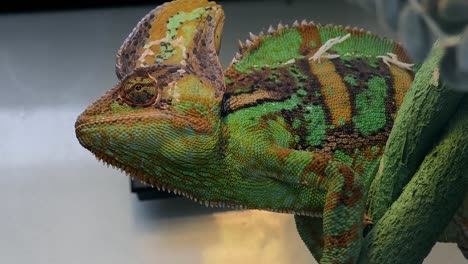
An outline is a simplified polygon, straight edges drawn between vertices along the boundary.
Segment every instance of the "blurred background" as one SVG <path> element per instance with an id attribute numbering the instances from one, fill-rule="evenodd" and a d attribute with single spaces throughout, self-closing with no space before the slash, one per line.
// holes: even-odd
<path id="1" fill-rule="evenodd" d="M 74 135 L 74 122 L 79 113 L 117 82 L 114 70 L 115 54 L 125 38 L 140 19 L 163 1 L 69 1 L 58 3 L 42 1 L 29 5 L 19 2 L 0 10 L 0 185 L 3 189 L 0 193 L 0 263 L 36 264 L 83 263 L 92 264 L 113 263 L 117 264 L 182 263 L 315 263 L 297 234 L 292 215 L 255 211 L 237 211 L 204 208 L 183 198 L 140 200 L 131 190 L 128 177 L 96 161 L 90 152 L 80 146 Z M 245 40 L 249 32 L 257 33 L 281 22 L 291 25 L 296 19 L 361 27 L 392 38 L 399 37 L 379 24 L 374 12 L 367 12 L 358 6 L 342 0 L 315 1 L 307 0 L 279 1 L 218 1 L 224 8 L 226 17 L 221 54 L 222 65 L 227 66 L 237 50 L 238 39 Z M 455 244 L 437 244 L 424 263 L 467 263 Z"/>

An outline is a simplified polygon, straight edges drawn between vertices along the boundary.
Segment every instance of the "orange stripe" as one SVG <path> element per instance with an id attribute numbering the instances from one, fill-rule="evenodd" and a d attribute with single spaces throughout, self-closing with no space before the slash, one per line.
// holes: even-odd
<path id="1" fill-rule="evenodd" d="M 165 37 L 167 29 L 166 23 L 169 19 L 171 17 L 175 15 L 179 12 L 190 12 L 197 8 L 202 7 L 207 7 L 217 5 L 213 2 L 201 1 L 191 1 L 185 0 L 187 1 L 177 1 L 166 3 L 163 8 L 158 11 L 155 15 L 157 16 L 153 22 L 152 21 L 152 26 L 150 32 L 150 36 L 149 41 L 157 40 Z"/>
<path id="2" fill-rule="evenodd" d="M 314 54 L 322 44 L 321 42 L 320 35 L 318 29 L 316 25 L 307 25 L 305 26 L 299 26 L 297 29 L 299 32 L 302 38 L 302 40 L 300 48 L 300 53 L 303 55 Z"/>
<path id="3" fill-rule="evenodd" d="M 181 0 L 165 3 L 155 14 L 154 12 L 155 17 L 151 24 L 151 28 L 148 33 L 149 33 L 149 38 L 145 44 L 150 42 L 160 40 L 166 36 L 167 28 L 167 21 L 173 16 L 180 12 L 186 12 L 188 13 L 198 8 L 203 7 L 218 6 L 213 2 L 209 2 L 205 0 Z M 148 64 L 153 64 L 154 62 L 155 56 L 161 53 L 161 45 L 153 45 L 150 49 L 155 55 L 153 56 L 149 56 L 144 60 Z M 184 42 L 191 41 L 193 36 L 184 35 L 184 32 L 177 32 L 177 36 L 178 38 L 181 34 L 184 38 Z M 182 56 L 180 48 L 176 48 L 177 50 L 177 64 L 182 58 Z M 146 48 L 142 48 L 138 50 L 138 54 L 142 54 Z M 141 62 L 137 62 L 137 66 L 141 66 Z M 187 42 L 183 44 L 187 46 Z M 200 21 L 193 21 L 197 23 Z M 187 21 L 186 24 L 191 21 Z"/>
<path id="4" fill-rule="evenodd" d="M 407 71 L 394 65 L 391 65 L 390 70 L 391 73 L 393 78 L 395 94 L 395 101 L 397 110 L 398 110 L 402 103 L 404 98 L 412 83 L 413 79 L 412 75 Z"/>
<path id="5" fill-rule="evenodd" d="M 321 85 L 321 94 L 325 97 L 325 102 L 329 109 L 332 117 L 332 122 L 335 127 L 338 127 L 351 121 L 352 116 L 350 98 L 348 91 L 340 75 L 336 71 L 334 64 L 329 59 L 323 59 L 319 64 L 312 61 L 308 61 L 312 72 L 318 79 Z"/>

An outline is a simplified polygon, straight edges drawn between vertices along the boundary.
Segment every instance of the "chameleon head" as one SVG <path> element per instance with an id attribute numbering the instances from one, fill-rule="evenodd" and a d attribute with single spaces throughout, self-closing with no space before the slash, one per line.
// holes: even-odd
<path id="1" fill-rule="evenodd" d="M 225 88 L 223 74 L 217 53 L 219 49 L 224 17 L 221 7 L 205 0 L 176 0 L 159 6 L 146 15 L 137 25 L 124 42 L 117 54 L 116 74 L 120 80 L 118 84 L 90 106 L 78 118 L 75 125 L 76 135 L 80 143 L 97 157 L 112 165 L 145 182 L 171 190 L 175 188 L 187 194 L 195 195 L 193 190 L 202 188 L 194 186 L 200 182 L 199 177 L 204 171 L 206 175 L 212 166 L 219 166 L 221 156 L 220 141 L 223 137 L 220 114 L 221 102 Z"/>
<path id="2" fill-rule="evenodd" d="M 117 85 L 85 110 L 78 118 L 75 125 L 76 135 L 80 143 L 94 154 L 97 158 L 121 169 L 134 176 L 157 185 L 159 178 L 172 171 L 185 172 L 214 160 L 217 143 L 215 138 L 220 136 L 219 103 L 209 82 L 199 78 L 180 65 L 156 65 L 139 68 L 129 75 L 124 77 Z"/>

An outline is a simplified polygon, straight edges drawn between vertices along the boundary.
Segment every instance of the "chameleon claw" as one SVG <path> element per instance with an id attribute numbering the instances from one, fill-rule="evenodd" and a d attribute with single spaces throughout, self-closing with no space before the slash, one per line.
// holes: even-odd
<path id="1" fill-rule="evenodd" d="M 367 215 L 367 212 L 364 216 L 364 222 L 363 220 L 364 227 L 367 227 L 369 225 L 373 225 L 372 219 Z"/>

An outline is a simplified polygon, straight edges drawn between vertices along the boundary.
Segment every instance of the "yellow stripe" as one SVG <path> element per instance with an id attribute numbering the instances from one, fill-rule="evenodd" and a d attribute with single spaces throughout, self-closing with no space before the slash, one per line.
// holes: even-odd
<path id="1" fill-rule="evenodd" d="M 335 127 L 338 127 L 351 121 L 352 115 L 350 97 L 347 89 L 340 75 L 336 71 L 334 64 L 329 59 L 323 59 L 319 64 L 312 61 L 308 61 L 312 72 L 318 79 L 321 85 L 321 94 L 324 96 L 326 104 L 330 110 L 332 118 L 332 122 Z"/>
<path id="2" fill-rule="evenodd" d="M 316 25 L 308 25 L 306 26 L 301 26 L 296 29 L 300 32 L 300 33 L 302 40 L 300 48 L 300 53 L 303 55 L 313 55 L 320 47 L 322 45 L 320 35 L 318 29 Z M 312 46 L 312 43 L 314 43 L 314 46 Z"/>
<path id="3" fill-rule="evenodd" d="M 395 94 L 395 101 L 397 110 L 397 112 L 403 101 L 404 97 L 409 89 L 412 83 L 413 79 L 412 75 L 407 71 L 394 65 L 391 65 L 390 70 L 391 73 L 393 77 L 394 86 Z"/>

